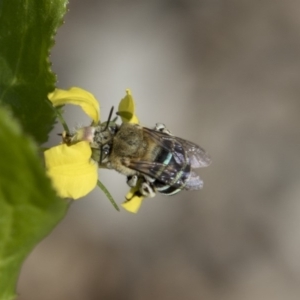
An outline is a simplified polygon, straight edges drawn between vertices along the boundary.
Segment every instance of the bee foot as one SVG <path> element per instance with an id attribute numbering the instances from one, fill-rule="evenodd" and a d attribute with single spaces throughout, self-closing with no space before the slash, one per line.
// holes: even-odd
<path id="1" fill-rule="evenodd" d="M 127 182 L 128 186 L 133 187 L 135 187 L 137 185 L 138 177 L 137 175 L 132 175 L 134 176 L 128 176 L 127 178 Z"/>
<path id="2" fill-rule="evenodd" d="M 171 135 L 171 134 L 170 130 L 167 129 L 165 125 L 165 124 L 160 123 L 156 123 L 155 128 L 153 128 L 157 131 L 162 132 L 166 134 Z"/>
<path id="3" fill-rule="evenodd" d="M 153 198 L 156 194 L 153 188 L 149 183 L 145 182 L 141 184 L 140 190 L 141 194 L 146 197 Z"/>

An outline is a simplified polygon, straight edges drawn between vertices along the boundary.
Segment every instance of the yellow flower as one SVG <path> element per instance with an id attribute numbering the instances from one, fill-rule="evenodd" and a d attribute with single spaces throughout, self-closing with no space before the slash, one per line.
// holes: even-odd
<path id="1" fill-rule="evenodd" d="M 122 119 L 123 122 L 134 123 L 132 124 L 137 124 L 140 122 L 135 114 L 135 104 L 131 94 L 131 92 L 128 88 L 126 91 L 126 96 L 120 101 L 118 109 L 118 114 Z"/>
<path id="2" fill-rule="evenodd" d="M 71 145 L 61 144 L 46 150 L 44 154 L 47 173 L 52 180 L 54 186 L 59 196 L 75 199 L 81 198 L 94 189 L 97 183 L 98 173 L 98 166 L 96 162 L 91 159 L 92 153 L 89 136 L 83 136 L 88 132 L 79 129 L 76 133 L 76 137 Z M 92 120 L 92 126 L 97 126 L 100 122 L 100 109 L 99 104 L 92 94 L 80 88 L 74 87 L 67 90 L 63 90 L 57 89 L 48 96 L 54 107 L 68 104 L 79 105 Z M 130 90 L 126 90 L 126 95 L 121 101 L 119 105 L 118 112 L 123 122 L 138 123 L 138 119 L 135 114 L 135 105 Z M 131 212 L 137 212 L 141 204 L 143 197 L 139 197 L 135 195 L 137 187 L 130 190 L 126 197 L 127 199 L 123 205 L 125 209 Z"/>
<path id="3" fill-rule="evenodd" d="M 93 124 L 96 125 L 100 122 L 100 107 L 98 102 L 92 94 L 80 88 L 73 87 L 68 90 L 55 89 L 53 92 L 48 95 L 49 100 L 51 101 L 54 107 L 55 107 L 67 104 L 79 105 L 89 117 L 93 120 Z"/>
<path id="4" fill-rule="evenodd" d="M 137 193 L 139 191 L 139 187 L 140 187 L 141 182 L 140 179 L 136 186 L 130 189 L 126 196 L 126 200 L 127 201 L 123 202 L 122 207 L 128 211 L 133 213 L 137 213 L 142 203 L 142 200 L 145 198 L 142 196 L 138 196 Z"/>
<path id="5" fill-rule="evenodd" d="M 51 148 L 44 152 L 47 171 L 47 173 L 52 180 L 53 185 L 60 197 L 67 198 L 77 199 L 86 195 L 96 186 L 98 175 L 97 173 L 98 167 L 97 163 L 90 159 L 92 152 L 88 142 L 82 141 L 70 146 L 63 144 Z"/>

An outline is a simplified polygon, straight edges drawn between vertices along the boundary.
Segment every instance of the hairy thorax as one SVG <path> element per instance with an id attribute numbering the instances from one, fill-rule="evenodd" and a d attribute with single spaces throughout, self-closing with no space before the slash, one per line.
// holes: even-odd
<path id="1" fill-rule="evenodd" d="M 128 176 L 136 174 L 137 172 L 133 170 L 126 167 L 129 163 L 130 160 L 139 160 L 143 159 L 146 155 L 148 146 L 148 142 L 144 138 L 143 134 L 142 127 L 136 124 L 131 124 L 123 123 L 120 128 L 113 141 L 112 150 L 110 158 L 111 167 L 115 169 L 119 172 Z"/>

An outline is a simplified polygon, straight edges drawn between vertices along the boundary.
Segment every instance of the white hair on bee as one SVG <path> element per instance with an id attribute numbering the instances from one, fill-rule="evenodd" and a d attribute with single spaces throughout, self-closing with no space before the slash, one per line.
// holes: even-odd
<path id="1" fill-rule="evenodd" d="M 95 128 L 92 126 L 88 126 L 84 127 L 80 127 L 74 130 L 71 135 L 72 137 L 72 142 L 87 141 L 91 143 L 92 141 L 93 143 Z"/>
<path id="2" fill-rule="evenodd" d="M 78 129 L 80 129 L 85 126 L 81 123 L 77 122 L 75 125 L 75 127 L 71 130 L 75 133 Z"/>

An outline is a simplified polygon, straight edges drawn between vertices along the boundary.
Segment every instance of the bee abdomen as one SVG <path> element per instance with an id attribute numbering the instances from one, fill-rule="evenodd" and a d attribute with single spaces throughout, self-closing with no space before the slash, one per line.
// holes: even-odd
<path id="1" fill-rule="evenodd" d="M 163 182 L 157 179 L 153 182 L 154 187 L 155 186 L 156 190 L 163 194 L 168 195 L 173 195 L 181 191 L 185 186 L 188 180 L 190 175 L 191 167 L 189 164 L 182 166 L 175 164 L 172 160 L 172 159 L 168 162 L 174 165 L 175 166 L 177 170 L 177 172 L 167 180 Z M 166 169 L 169 165 L 165 165 L 164 168 Z"/>

